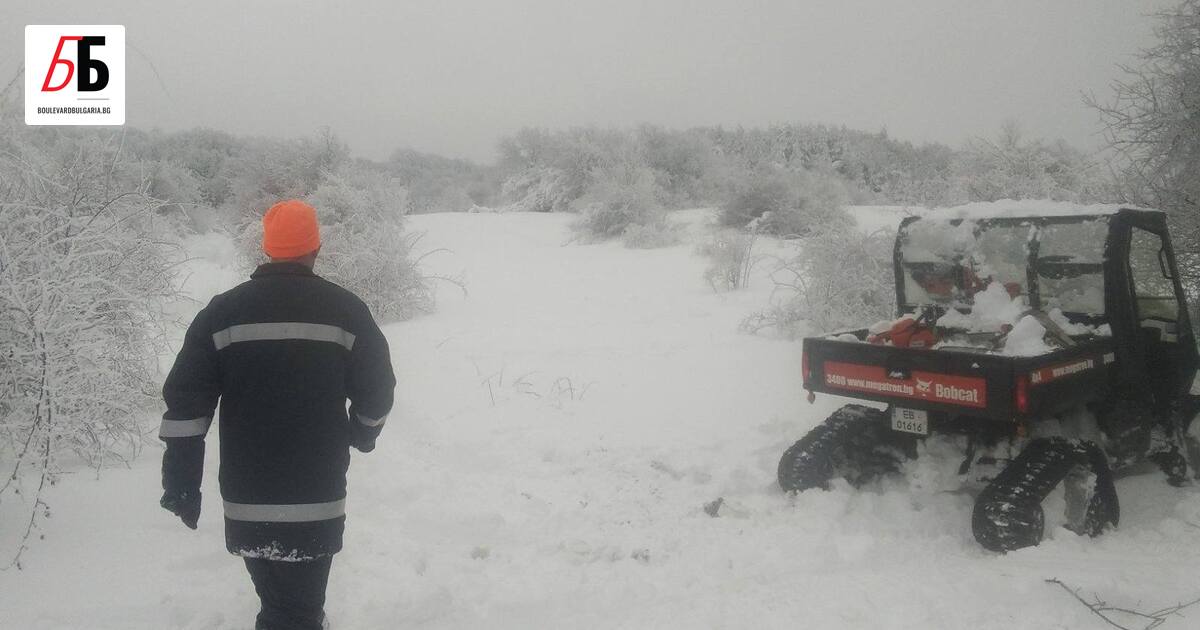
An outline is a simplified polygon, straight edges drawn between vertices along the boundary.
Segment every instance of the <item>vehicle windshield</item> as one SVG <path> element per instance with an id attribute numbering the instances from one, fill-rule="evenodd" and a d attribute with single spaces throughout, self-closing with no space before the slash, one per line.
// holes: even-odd
<path id="1" fill-rule="evenodd" d="M 1062 218 L 967 220 L 915 220 L 902 227 L 899 236 L 899 256 L 903 277 L 901 301 L 904 308 L 914 310 L 929 305 L 967 309 L 973 305 L 974 294 L 999 281 L 1012 296 L 1022 296 L 1026 304 L 1096 318 L 1104 315 L 1103 259 L 1108 229 L 1108 217 L 1087 216 Z M 1035 295 L 1031 295 L 1031 279 L 1035 285 Z"/>

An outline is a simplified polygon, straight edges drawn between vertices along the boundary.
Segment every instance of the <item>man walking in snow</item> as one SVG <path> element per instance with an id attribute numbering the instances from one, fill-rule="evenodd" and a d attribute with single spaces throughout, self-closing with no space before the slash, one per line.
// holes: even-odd
<path id="1" fill-rule="evenodd" d="M 163 389 L 167 407 L 159 434 L 164 443 L 162 505 L 195 530 L 200 511 L 205 436 L 220 400 L 220 479 L 227 550 L 242 557 L 262 603 L 255 628 L 321 629 L 326 588 L 332 557 L 342 548 L 349 447 L 371 452 L 393 403 L 394 378 L 387 343 L 365 304 L 352 293 L 315 275 L 312 269 L 321 245 L 315 209 L 299 200 L 276 203 L 264 216 L 263 249 L 271 260 L 254 271 L 249 281 L 216 297 L 195 317 Z"/>

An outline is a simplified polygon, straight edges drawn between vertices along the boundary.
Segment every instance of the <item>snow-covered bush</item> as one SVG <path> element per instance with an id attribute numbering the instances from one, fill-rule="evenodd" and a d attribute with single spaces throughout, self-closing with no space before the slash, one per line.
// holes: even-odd
<path id="1" fill-rule="evenodd" d="M 248 140 L 237 138 L 231 134 L 210 129 L 193 129 L 164 135 L 159 132 L 148 134 L 138 149 L 144 158 L 168 162 L 186 169 L 198 182 L 201 199 L 205 205 L 215 208 L 223 205 L 231 193 L 232 182 L 244 173 L 243 166 L 236 157 L 245 150 Z"/>
<path id="2" fill-rule="evenodd" d="M 404 320 L 433 310 L 433 293 L 426 278 L 422 276 L 412 251 L 422 234 L 406 232 L 404 222 L 407 206 L 406 189 L 385 178 L 361 173 L 330 176 L 307 200 L 317 209 L 324 229 L 320 268 L 322 274 L 361 297 L 370 307 L 375 316 L 384 321 Z"/>
<path id="3" fill-rule="evenodd" d="M 753 332 L 770 327 L 786 337 L 802 334 L 805 327 L 818 331 L 829 331 L 867 325 L 894 316 L 895 294 L 892 261 L 894 234 L 887 230 L 866 234 L 854 229 L 835 227 L 817 232 L 796 242 L 797 252 L 790 258 L 779 260 L 770 275 L 776 286 L 769 307 L 748 317 L 743 323 L 743 329 Z"/>
<path id="4" fill-rule="evenodd" d="M 1079 152 L 1062 141 L 1048 142 L 1038 139 L 1025 140 L 1016 121 L 1007 121 L 995 140 L 977 138 L 967 143 L 956 164 L 959 183 L 970 201 L 994 201 L 1004 199 L 1049 199 L 1058 201 L 1091 202 L 1104 191 L 1099 181 L 1100 173 L 1096 165 Z"/>
<path id="5" fill-rule="evenodd" d="M 596 241 L 621 238 L 631 226 L 652 226 L 656 229 L 666 230 L 666 213 L 659 200 L 659 189 L 650 170 L 643 167 L 617 168 L 599 174 L 584 196 L 573 203 L 572 208 L 580 215 L 571 228 L 585 240 Z"/>
<path id="6" fill-rule="evenodd" d="M 626 247 L 634 249 L 653 249 L 672 246 L 678 244 L 682 239 L 682 226 L 665 219 L 653 224 L 630 224 L 622 234 L 621 241 Z"/>
<path id="7" fill-rule="evenodd" d="M 557 212 L 569 210 L 572 203 L 582 197 L 604 172 L 645 165 L 630 134 L 626 131 L 591 128 L 576 128 L 554 132 L 533 128 L 526 128 L 500 141 L 500 164 L 503 169 L 514 174 L 505 181 L 503 195 L 511 203 L 514 210 Z"/>
<path id="8" fill-rule="evenodd" d="M 806 235 L 835 224 L 848 225 L 850 221 L 842 209 L 846 199 L 845 187 L 830 177 L 801 171 L 774 171 L 751 175 L 743 182 L 735 186 L 728 200 L 720 209 L 719 222 L 726 227 L 743 228 L 754 222 L 758 232 L 788 237 Z"/>
<path id="9" fill-rule="evenodd" d="M 795 186 L 806 191 L 806 197 L 836 197 L 836 203 L 918 205 L 932 207 L 1003 198 L 1052 198 L 1087 202 L 1114 200 L 1107 172 L 1096 159 L 1060 141 L 1021 138 L 1016 125 L 1008 125 L 996 140 L 976 140 L 959 150 L 940 144 L 917 144 L 890 137 L 885 129 L 874 133 L 823 125 L 789 123 L 760 128 L 703 127 L 680 130 L 646 125 L 631 130 L 584 128 L 552 130 L 525 128 L 501 140 L 495 181 L 505 181 L 504 199 L 516 209 L 560 212 L 587 190 L 597 172 L 622 164 L 649 167 L 662 191 L 658 199 L 669 209 L 704 206 L 742 196 L 741 203 L 730 203 L 730 227 L 739 227 L 771 210 L 782 234 L 804 234 L 808 221 L 791 222 L 784 209 L 806 210 L 788 205 Z M 1142 146 L 1121 124 L 1122 146 Z M 1160 191 L 1179 191 L 1180 186 L 1157 186 Z M 782 179 L 771 191 L 772 175 Z M 764 201 L 783 200 L 772 208 Z M 1168 123 L 1158 129 L 1176 129 Z M 477 204 L 483 197 L 472 192 Z M 766 229 L 777 230 L 769 220 Z"/>
<path id="10" fill-rule="evenodd" d="M 720 155 L 712 141 L 700 130 L 675 131 L 649 125 L 644 125 L 638 128 L 635 136 L 644 162 L 655 174 L 656 180 L 663 193 L 664 204 L 669 208 L 686 208 L 712 205 L 719 201 L 725 180 L 723 176 L 728 170 L 726 160 Z"/>
<path id="11" fill-rule="evenodd" d="M 539 166 L 527 169 L 511 176 L 502 183 L 501 196 L 510 202 L 508 210 L 520 212 L 566 212 L 575 198 L 562 172 L 552 167 Z"/>
<path id="12" fill-rule="evenodd" d="M 970 197 L 962 178 L 947 176 L 932 176 L 925 178 L 898 178 L 894 181 L 889 181 L 879 192 L 882 202 L 900 205 L 926 207 L 935 207 L 961 205 L 970 201 Z"/>
<path id="13" fill-rule="evenodd" d="M 265 139 L 243 139 L 238 154 L 228 160 L 229 166 L 235 174 L 230 183 L 230 191 L 225 204 L 228 212 L 236 221 L 251 215 L 259 216 L 278 199 L 300 198 L 312 193 L 324 181 L 326 173 L 335 172 L 348 164 L 349 148 L 330 131 L 324 129 L 317 137 L 285 140 Z"/>
<path id="14" fill-rule="evenodd" d="M 758 236 L 755 232 L 728 228 L 715 230 L 711 241 L 699 246 L 698 253 L 708 258 L 710 262 L 704 273 L 705 279 L 715 291 L 725 291 L 741 289 L 748 285 L 754 262 L 753 249 Z"/>
<path id="15" fill-rule="evenodd" d="M 421 235 L 405 231 L 404 218 L 408 208 L 406 190 L 391 177 L 365 168 L 347 166 L 335 173 L 324 175 L 324 181 L 305 200 L 316 209 L 321 226 L 322 246 L 316 269 L 317 273 L 355 293 L 369 305 L 375 317 L 383 321 L 404 320 L 433 310 L 433 293 L 428 281 L 421 273 L 412 252 Z M 261 214 L 248 216 L 238 230 L 237 242 L 243 265 L 248 268 L 266 261 L 266 256 L 261 250 L 262 229 Z"/>
<path id="16" fill-rule="evenodd" d="M 467 160 L 448 158 L 407 149 L 395 150 L 383 166 L 408 190 L 410 214 L 467 211 L 474 206 L 491 206 L 497 202 L 501 183 L 494 168 L 477 164 Z"/>
<path id="17" fill-rule="evenodd" d="M 26 507 L 33 509 L 17 552 L 18 559 L 39 518 L 48 512 L 43 492 L 60 470 L 59 459 L 69 453 L 98 468 L 111 461 L 127 461 L 138 452 L 143 440 L 139 422 L 159 402 L 156 358 L 163 349 L 164 305 L 177 297 L 172 275 L 177 259 L 158 233 L 155 209 L 162 203 L 146 194 L 151 183 L 141 165 L 124 160 L 119 134 L 57 129 L 24 130 L 19 122 L 9 119 L 0 128 L 0 460 L 6 465 L 0 496 L 21 493 Z"/>
<path id="18" fill-rule="evenodd" d="M 149 165 L 147 176 L 150 183 L 148 193 L 152 198 L 164 200 L 164 204 L 157 209 L 159 214 L 183 224 L 191 223 L 190 213 L 195 208 L 203 204 L 202 194 L 199 179 L 187 169 L 167 160 L 162 160 Z"/>

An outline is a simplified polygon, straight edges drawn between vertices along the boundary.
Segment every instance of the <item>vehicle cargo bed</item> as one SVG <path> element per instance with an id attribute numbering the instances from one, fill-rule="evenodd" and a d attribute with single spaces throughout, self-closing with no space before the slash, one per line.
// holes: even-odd
<path id="1" fill-rule="evenodd" d="M 804 339 L 805 387 L 811 391 L 877 401 L 910 408 L 1008 421 L 1047 414 L 1098 398 L 1105 392 L 1115 361 L 1113 342 L 1107 337 L 1088 337 L 1081 339 L 1073 346 L 1034 356 L 1009 356 L 981 351 L 953 348 L 932 349 L 899 347 L 824 337 L 813 337 Z M 854 331 L 855 338 L 864 338 L 867 331 Z"/>

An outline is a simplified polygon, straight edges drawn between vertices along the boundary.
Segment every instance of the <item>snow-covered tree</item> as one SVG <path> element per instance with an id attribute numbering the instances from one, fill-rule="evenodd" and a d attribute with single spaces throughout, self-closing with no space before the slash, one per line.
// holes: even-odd
<path id="1" fill-rule="evenodd" d="M 1049 143 L 1037 139 L 1029 140 L 1024 139 L 1019 123 L 1008 120 L 995 140 L 979 138 L 969 141 L 958 161 L 957 170 L 968 201 L 994 201 L 1002 199 L 1047 199 L 1082 202 L 1093 201 L 1097 190 L 1093 180 L 1097 174 L 1096 166 L 1080 152 L 1061 141 Z"/>
<path id="2" fill-rule="evenodd" d="M 1109 98 L 1087 96 L 1086 101 L 1100 113 L 1105 123 L 1106 140 L 1122 159 L 1118 164 L 1123 174 L 1123 193 L 1128 201 L 1165 210 L 1171 213 L 1173 235 L 1184 278 L 1192 294 L 1194 317 L 1200 313 L 1196 307 L 1200 297 L 1200 54 L 1196 51 L 1200 37 L 1200 0 L 1183 0 L 1170 9 L 1157 13 L 1156 44 L 1141 51 L 1137 62 L 1122 67 L 1122 77 L 1113 82 Z"/>
<path id="3" fill-rule="evenodd" d="M 787 171 L 776 169 L 769 169 L 747 176 L 744 182 L 735 185 L 728 199 L 720 208 L 719 219 L 722 225 L 735 228 L 744 228 L 753 223 L 757 232 L 788 237 L 803 236 L 836 224 L 846 225 L 850 220 L 842 209 L 847 200 L 846 188 L 832 176 L 802 171 Z"/>
<path id="4" fill-rule="evenodd" d="M 507 178 L 503 183 L 500 196 L 509 202 L 508 210 L 520 212 L 563 212 L 568 210 L 571 204 L 576 198 L 576 192 L 570 186 L 564 173 L 557 168 L 546 166 L 534 166 L 525 169 Z"/>
<path id="5" fill-rule="evenodd" d="M 665 205 L 671 208 L 685 208 L 711 205 L 719 201 L 725 181 L 725 162 L 710 139 L 699 130 L 673 131 L 654 126 L 645 125 L 637 129 L 636 139 L 646 166 L 653 171 Z"/>
<path id="6" fill-rule="evenodd" d="M 596 180 L 582 197 L 572 204 L 572 209 L 580 215 L 572 227 L 586 240 L 603 240 L 621 237 L 631 225 L 648 225 L 661 224 L 665 219 L 665 213 L 658 197 L 660 193 L 652 171 L 644 167 L 625 166 L 615 169 L 609 169 L 595 176 Z"/>
<path id="7" fill-rule="evenodd" d="M 447 212 L 465 211 L 475 206 L 489 207 L 497 203 L 500 184 L 495 168 L 460 159 L 453 159 L 406 149 L 394 151 L 386 163 L 387 171 L 396 176 L 409 193 L 409 203 L 412 213 Z"/>
<path id="8" fill-rule="evenodd" d="M 45 491 L 60 470 L 58 459 L 69 453 L 98 468 L 111 461 L 128 461 L 143 444 L 139 422 L 157 403 L 157 357 L 163 348 L 164 305 L 177 297 L 172 273 L 177 260 L 156 224 L 156 210 L 162 203 L 149 195 L 150 181 L 142 167 L 122 152 L 122 133 L 50 129 L 27 130 L 13 115 L 0 117 L 0 461 L 7 467 L 0 489 L 0 500 L 32 508 L 25 530 L 25 542 L 47 508 Z"/>
<path id="9" fill-rule="evenodd" d="M 879 320 L 892 318 L 895 308 L 894 277 L 892 273 L 892 250 L 895 234 L 889 230 L 865 234 L 856 229 L 843 226 L 830 226 L 796 242 L 796 253 L 791 257 L 777 260 L 770 274 L 776 286 L 771 303 L 767 308 L 748 317 L 742 327 L 751 332 L 770 328 L 783 335 L 793 336 L 812 331 L 831 331 L 869 325 Z"/>

